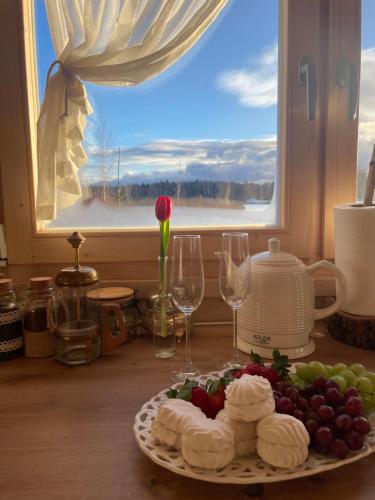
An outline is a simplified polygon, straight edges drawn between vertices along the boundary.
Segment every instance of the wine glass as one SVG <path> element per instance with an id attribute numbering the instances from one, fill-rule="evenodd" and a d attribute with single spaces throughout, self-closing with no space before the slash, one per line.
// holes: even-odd
<path id="1" fill-rule="evenodd" d="M 175 235 L 173 241 L 173 255 L 171 277 L 171 293 L 173 301 L 178 309 L 183 312 L 185 316 L 186 332 L 186 339 L 185 366 L 177 372 L 173 372 L 172 377 L 173 381 L 182 381 L 195 378 L 199 373 L 192 363 L 191 352 L 190 327 L 190 316 L 200 305 L 202 301 L 204 293 L 204 276 L 201 246 L 201 239 L 199 235 Z"/>
<path id="2" fill-rule="evenodd" d="M 237 346 L 237 312 L 250 293 L 250 261 L 248 241 L 248 233 L 223 233 L 222 244 L 222 250 L 220 254 L 219 286 L 221 295 L 225 302 L 232 308 L 233 314 L 233 351 L 232 358 L 226 362 L 223 368 L 230 369 L 241 367 L 241 361 Z"/>

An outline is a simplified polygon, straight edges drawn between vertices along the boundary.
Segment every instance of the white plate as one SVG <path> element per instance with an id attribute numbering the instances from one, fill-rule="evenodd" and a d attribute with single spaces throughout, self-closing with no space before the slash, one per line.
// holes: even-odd
<path id="1" fill-rule="evenodd" d="M 235 458 L 225 469 L 211 470 L 194 467 L 185 462 L 180 452 L 166 446 L 156 444 L 150 434 L 151 424 L 161 403 L 167 399 L 167 388 L 159 393 L 141 407 L 135 418 L 134 433 L 141 450 L 155 463 L 177 474 L 191 478 L 218 483 L 246 484 L 257 483 L 264 483 L 288 480 L 316 474 L 334 469 L 359 460 L 369 455 L 375 451 L 375 425 L 372 421 L 372 429 L 366 440 L 363 448 L 358 452 L 353 452 L 345 459 L 341 460 L 320 455 L 314 452 L 310 453 L 308 459 L 301 465 L 294 469 L 282 469 L 268 465 L 257 456 L 253 455 L 247 457 Z M 208 378 L 216 378 L 220 376 L 220 372 L 213 372 L 201 376 L 196 380 L 203 385 Z M 176 384 L 175 387 L 181 384 Z"/>

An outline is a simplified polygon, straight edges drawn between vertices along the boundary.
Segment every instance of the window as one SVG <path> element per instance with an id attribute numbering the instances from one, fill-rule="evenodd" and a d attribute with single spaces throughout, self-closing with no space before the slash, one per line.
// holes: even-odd
<path id="1" fill-rule="evenodd" d="M 272 200 L 277 166 L 277 110 L 278 0 L 255 0 L 251 2 L 231 1 L 216 21 L 192 49 L 168 70 L 152 80 L 135 87 L 108 87 L 85 83 L 95 113 L 89 116 L 85 136 L 85 146 L 89 162 L 79 170 L 82 196 L 73 206 L 60 210 L 57 219 L 44 227 L 155 227 L 153 204 L 158 195 L 169 195 L 174 199 L 173 227 L 245 225 L 274 225 L 277 221 L 276 199 Z M 43 97 L 49 65 L 55 59 L 44 0 L 35 0 L 38 75 L 40 102 Z"/>
<path id="2" fill-rule="evenodd" d="M 322 254 L 330 256 L 331 229 L 330 216 L 332 205 L 341 200 L 345 201 L 355 183 L 355 172 L 349 164 L 348 150 L 355 151 L 352 138 L 356 133 L 356 123 L 347 126 L 335 112 L 343 103 L 345 97 L 338 88 L 333 77 L 333 62 L 339 50 L 348 52 L 350 57 L 357 57 L 355 50 L 358 45 L 359 2 L 335 0 L 324 2 L 317 0 L 291 0 L 280 2 L 279 58 L 282 63 L 279 69 L 279 117 L 278 156 L 279 218 L 277 227 L 247 227 L 251 237 L 251 253 L 264 250 L 270 235 L 278 235 L 282 242 L 282 247 L 306 259 L 318 259 Z M 37 102 L 34 24 L 34 3 L 30 0 L 1 3 L 0 12 L 2 46 L 15 47 L 13 55 L 0 60 L 0 72 L 7 75 L 7 80 L 1 91 L 4 104 L 2 119 L 8 126 L 1 140 L 8 145 L 2 157 L 2 180 L 4 188 L 5 220 L 10 262 L 14 264 L 53 264 L 70 261 L 70 251 L 64 240 L 69 231 L 65 229 L 36 227 L 34 213 L 32 164 L 35 166 L 35 118 L 37 114 Z M 83 260 L 101 263 L 102 269 L 112 276 L 116 275 L 112 262 L 122 263 L 121 272 L 134 268 L 133 274 L 139 279 L 147 279 L 154 274 L 154 260 L 157 253 L 158 242 L 157 227 L 146 230 L 119 230 L 108 227 L 100 230 L 95 228 L 85 233 L 89 237 L 82 256 Z M 298 84 L 299 59 L 307 55 L 314 63 L 318 83 L 315 120 L 306 121 L 306 89 Z M 204 235 L 203 248 L 206 261 L 206 277 L 216 279 L 217 269 L 213 254 L 220 244 L 222 227 L 204 228 L 194 230 Z M 235 72 L 241 65 L 234 64 L 227 69 Z M 344 145 L 338 154 L 336 143 Z M 227 100 L 232 97 L 230 93 L 224 94 Z"/>
<path id="3" fill-rule="evenodd" d="M 359 115 L 358 146 L 357 195 L 357 199 L 363 201 L 368 169 L 368 165 L 371 157 L 373 147 L 375 143 L 375 93 L 375 89 L 373 77 L 375 68 L 375 38 L 371 24 L 371 20 L 374 19 L 375 11 L 375 4 L 370 0 L 362 0 L 361 46 L 361 64 L 360 73 L 361 77 L 360 84 Z"/>

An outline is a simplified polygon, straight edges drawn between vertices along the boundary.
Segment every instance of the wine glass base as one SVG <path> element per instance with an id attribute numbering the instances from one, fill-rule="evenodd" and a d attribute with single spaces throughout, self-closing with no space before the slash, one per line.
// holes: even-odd
<path id="1" fill-rule="evenodd" d="M 222 365 L 221 369 L 226 370 L 235 369 L 239 369 L 244 365 L 238 360 L 229 360 Z"/>
<path id="2" fill-rule="evenodd" d="M 171 380 L 174 382 L 184 382 L 188 379 L 193 380 L 198 377 L 200 373 L 195 367 L 191 366 L 190 367 L 186 367 L 181 369 L 177 371 L 172 372 L 171 376 Z"/>

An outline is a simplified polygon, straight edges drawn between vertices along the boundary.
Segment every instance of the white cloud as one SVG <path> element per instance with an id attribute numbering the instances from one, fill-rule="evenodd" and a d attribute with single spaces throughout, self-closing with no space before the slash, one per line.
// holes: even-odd
<path id="1" fill-rule="evenodd" d="M 367 169 L 369 161 L 371 157 L 372 149 L 375 142 L 375 61 L 375 47 L 362 50 L 361 59 L 361 76 L 360 95 L 359 118 L 358 145 L 358 164 L 360 169 Z"/>
<path id="2" fill-rule="evenodd" d="M 243 68 L 224 72 L 218 77 L 217 82 L 218 88 L 237 97 L 240 104 L 247 107 L 264 108 L 272 106 L 277 104 L 277 83 L 278 47 L 276 43 L 272 48 L 268 48 L 263 50 L 258 59 L 250 64 L 250 68 Z"/>
<path id="3" fill-rule="evenodd" d="M 164 180 L 177 181 L 212 180 L 217 181 L 236 181 L 240 182 L 273 180 L 275 175 L 277 159 L 276 151 L 277 145 L 276 136 L 264 139 L 236 140 L 160 140 L 129 148 L 121 148 L 120 174 L 124 182 L 133 184 L 143 182 L 155 182 Z M 89 152 L 89 165 L 83 168 L 85 178 L 95 182 L 98 173 L 102 170 L 103 155 L 97 148 L 91 148 Z M 112 179 L 117 177 L 117 161 L 118 147 L 107 151 L 107 157 L 113 156 L 113 161 L 109 158 Z"/>

